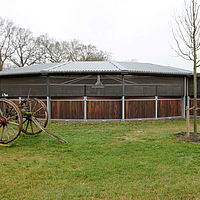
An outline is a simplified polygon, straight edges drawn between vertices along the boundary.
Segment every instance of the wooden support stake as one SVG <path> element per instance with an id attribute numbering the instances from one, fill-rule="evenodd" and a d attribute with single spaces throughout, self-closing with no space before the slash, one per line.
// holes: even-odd
<path id="1" fill-rule="evenodd" d="M 189 109 L 190 111 L 189 106 L 186 106 L 186 116 L 187 130 L 187 137 L 190 137 L 189 126 Z"/>

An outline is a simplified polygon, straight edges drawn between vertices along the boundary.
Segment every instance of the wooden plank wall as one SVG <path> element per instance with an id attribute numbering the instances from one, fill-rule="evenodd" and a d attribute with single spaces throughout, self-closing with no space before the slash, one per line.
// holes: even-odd
<path id="1" fill-rule="evenodd" d="M 87 106 L 86 115 L 88 120 L 97 119 L 97 120 L 106 119 L 113 119 L 113 120 L 117 119 L 122 120 L 122 102 L 121 98 L 109 98 L 101 97 L 103 98 L 97 97 L 87 97 L 86 108 Z M 83 97 L 72 98 L 68 98 L 56 99 L 57 98 L 51 99 L 51 119 L 63 119 L 84 120 L 84 101 Z M 146 98 L 140 98 L 142 97 L 134 98 L 129 98 L 125 97 L 125 120 L 141 118 L 155 118 L 156 100 L 155 102 L 154 97 Z M 157 102 L 157 117 L 173 117 L 182 115 L 182 103 L 181 99 L 174 99 L 166 100 L 160 97 Z M 193 107 L 193 102 L 194 101 L 190 100 L 190 107 Z M 18 105 L 19 100 L 13 100 Z M 200 101 L 198 101 L 198 107 L 200 107 Z M 198 115 L 200 115 L 200 110 L 198 110 Z M 44 103 L 47 103 L 44 98 Z M 192 111 L 189 113 L 192 115 Z"/>
<path id="2" fill-rule="evenodd" d="M 51 101 L 51 119 L 84 119 L 84 102 L 82 101 L 70 101 L 54 100 L 55 101 Z"/>
<path id="3" fill-rule="evenodd" d="M 125 104 L 125 119 L 140 118 L 155 118 L 155 101 L 153 100 L 135 100 L 137 101 L 131 100 L 127 100 Z"/>
<path id="4" fill-rule="evenodd" d="M 93 98 L 91 97 L 87 99 L 87 110 L 86 115 L 88 120 L 97 119 L 122 119 L 122 102 L 119 98 L 113 99 L 99 98 Z M 51 119 L 84 119 L 84 100 L 80 98 L 76 100 L 66 101 L 58 100 L 54 99 L 51 103 Z M 125 99 L 125 119 L 127 120 L 131 119 L 144 118 L 155 118 L 155 104 L 156 106 L 155 100 L 139 99 L 141 100 L 135 99 Z M 169 99 L 171 100 L 158 99 L 158 117 L 165 117 L 182 116 L 182 100 L 177 100 Z"/>
<path id="5" fill-rule="evenodd" d="M 180 100 L 158 100 L 158 118 L 161 117 L 166 117 L 181 116 L 182 114 L 182 101 Z"/>
<path id="6" fill-rule="evenodd" d="M 120 101 L 109 101 L 105 100 L 107 101 L 88 101 L 87 104 L 87 119 L 121 119 L 122 117 L 122 102 Z"/>
<path id="7" fill-rule="evenodd" d="M 192 108 L 194 105 L 194 100 L 191 100 L 190 98 L 190 103 L 189 107 Z M 197 107 L 200 108 L 200 100 L 198 100 L 197 103 Z M 197 115 L 200 116 L 200 109 L 197 110 Z M 190 115 L 194 115 L 193 110 L 190 110 Z"/>

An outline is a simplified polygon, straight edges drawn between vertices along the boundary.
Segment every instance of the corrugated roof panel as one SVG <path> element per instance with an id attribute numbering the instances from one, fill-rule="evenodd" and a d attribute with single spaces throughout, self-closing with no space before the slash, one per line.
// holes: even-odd
<path id="1" fill-rule="evenodd" d="M 192 72 L 191 71 L 178 68 L 167 66 L 158 65 L 146 63 L 128 62 L 117 62 L 126 68 L 129 71 L 135 72 L 140 73 L 138 72 L 145 73 L 150 73 L 167 74 L 192 74 Z"/>
<path id="2" fill-rule="evenodd" d="M 58 63 L 50 63 L 46 64 L 42 64 L 27 66 L 23 67 L 10 70 L 2 71 L 0 73 L 1 77 L 3 75 L 13 75 L 17 74 L 15 75 L 20 74 L 29 74 L 34 73 L 32 74 L 42 73 L 42 71 L 45 71 L 49 69 L 50 68 L 54 67 L 58 65 Z"/>
<path id="3" fill-rule="evenodd" d="M 145 63 L 127 62 L 104 61 L 102 61 L 102 62 L 98 61 L 100 62 L 75 62 L 55 63 L 41 64 L 24 67 L 0 72 L 0 76 L 11 75 L 35 74 L 39 74 L 46 73 L 50 74 L 53 73 L 96 73 L 94 72 L 103 73 L 123 73 L 123 72 L 135 74 L 141 73 L 164 74 L 185 75 L 193 75 L 192 71 L 177 68 L 173 67 L 165 66 L 158 65 Z"/>
<path id="4" fill-rule="evenodd" d="M 110 71 L 112 72 L 116 71 L 120 71 L 120 69 L 115 66 L 110 62 L 71 62 L 59 66 L 53 69 L 50 69 L 49 72 L 103 72 Z"/>

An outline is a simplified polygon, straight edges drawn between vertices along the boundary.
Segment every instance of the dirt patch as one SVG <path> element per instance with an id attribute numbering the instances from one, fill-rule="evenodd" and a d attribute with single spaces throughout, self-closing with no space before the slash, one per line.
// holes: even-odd
<path id="1" fill-rule="evenodd" d="M 177 133 L 172 136 L 174 136 L 176 140 L 180 140 L 184 142 L 185 142 L 200 143 L 200 133 L 198 133 L 198 137 L 196 138 L 194 138 L 194 136 L 193 132 L 190 132 L 190 136 L 188 139 L 187 134 L 186 132 L 179 132 L 181 133 Z"/>

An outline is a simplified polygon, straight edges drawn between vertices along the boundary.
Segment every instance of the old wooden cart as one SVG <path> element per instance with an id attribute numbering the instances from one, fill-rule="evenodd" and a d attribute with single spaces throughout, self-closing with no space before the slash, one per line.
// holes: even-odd
<path id="1" fill-rule="evenodd" d="M 29 98 L 29 95 L 28 97 L 24 99 L 20 102 L 18 106 L 14 102 L 10 100 L 5 98 L 1 98 L 0 101 L 0 143 L 3 144 L 7 144 L 11 142 L 16 139 L 19 135 L 21 131 L 26 134 L 29 135 L 34 135 L 38 134 L 43 131 L 60 142 L 67 143 L 65 140 L 57 136 L 56 136 L 45 129 L 47 125 L 49 117 L 49 114 L 46 106 L 42 100 L 34 98 Z"/>

